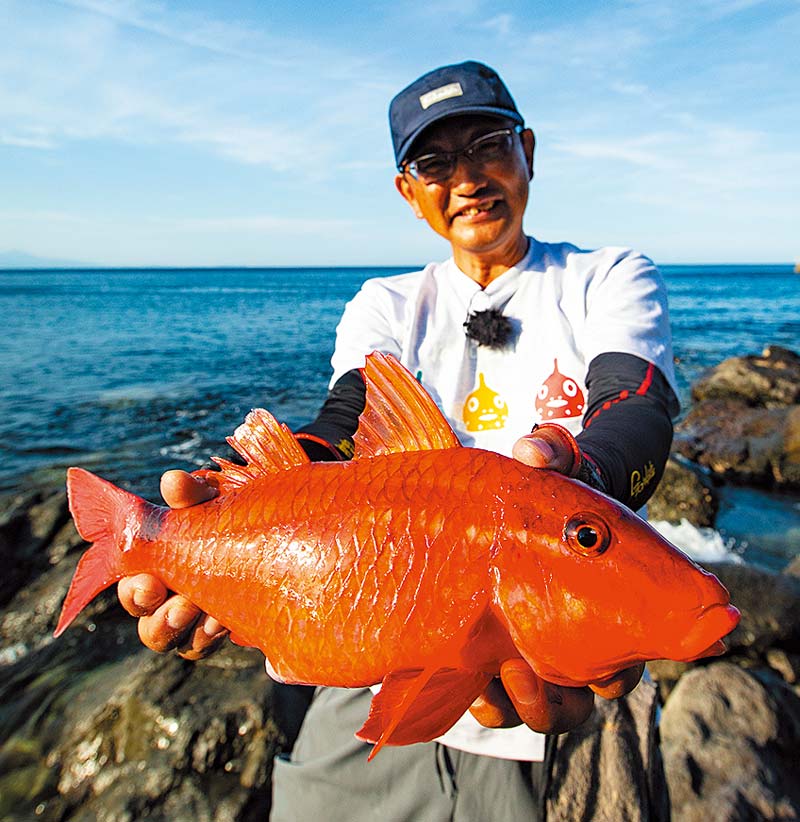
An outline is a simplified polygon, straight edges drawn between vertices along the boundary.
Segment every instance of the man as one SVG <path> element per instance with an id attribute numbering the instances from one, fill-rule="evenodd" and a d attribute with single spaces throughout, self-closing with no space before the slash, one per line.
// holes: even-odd
<path id="1" fill-rule="evenodd" d="M 522 225 L 533 167 L 535 141 L 500 77 L 484 64 L 468 62 L 431 71 L 400 92 L 390 105 L 390 123 L 397 166 L 396 187 L 416 215 L 451 244 L 452 259 L 406 275 L 369 280 L 346 308 L 337 331 L 330 393 L 317 419 L 295 434 L 313 459 L 346 459 L 364 400 L 364 386 L 358 370 L 370 350 L 395 354 L 431 393 L 465 444 L 505 453 L 533 466 L 574 475 L 636 509 L 645 503 L 661 476 L 672 437 L 671 416 L 677 413 L 665 293 L 652 262 L 626 249 L 581 250 L 568 244 L 547 244 L 526 236 Z M 521 659 L 504 665 L 500 676 L 455 727 L 436 743 L 385 749 L 367 766 L 367 746 L 352 736 L 367 715 L 369 690 L 318 689 L 292 755 L 275 763 L 273 819 L 537 819 L 543 812 L 553 739 L 533 732 L 560 733 L 580 725 L 592 711 L 593 692 L 612 699 L 628 692 L 640 680 L 640 667 L 588 688 L 568 689 L 545 683 Z M 120 600 L 139 620 L 141 639 L 156 651 L 174 647 L 190 659 L 207 654 L 226 636 L 223 626 L 179 597 L 171 597 L 153 577 L 138 577 L 120 582 Z M 186 473 L 168 471 L 161 484 L 165 500 L 177 508 L 209 498 L 214 492 Z"/>

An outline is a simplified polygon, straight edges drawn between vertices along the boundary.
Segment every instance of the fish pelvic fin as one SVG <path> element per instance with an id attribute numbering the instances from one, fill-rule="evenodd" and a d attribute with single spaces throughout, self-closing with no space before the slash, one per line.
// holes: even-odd
<path id="1" fill-rule="evenodd" d="M 220 457 L 213 457 L 221 471 L 205 470 L 195 472 L 221 493 L 237 489 L 258 478 L 296 467 L 309 462 L 309 459 L 287 426 L 277 421 L 270 413 L 263 409 L 254 409 L 247 416 L 244 421 L 226 441 L 247 463 L 242 466 Z"/>
<path id="2" fill-rule="evenodd" d="M 392 672 L 384 680 L 380 691 L 373 697 L 367 720 L 355 735 L 358 739 L 375 744 L 368 758 L 372 759 L 384 745 L 405 745 L 435 739 L 451 728 L 489 684 L 493 676 L 480 671 L 450 668 L 441 668 L 436 671 L 415 669 Z"/>
<path id="3" fill-rule="evenodd" d="M 78 532 L 83 539 L 93 544 L 80 559 L 64 602 L 54 636 L 59 637 L 79 613 L 95 596 L 125 575 L 122 552 L 119 546 L 131 524 L 140 521 L 144 510 L 148 507 L 158 510 L 140 498 L 85 470 L 73 467 L 67 470 L 67 486 L 69 507 Z"/>
<path id="4" fill-rule="evenodd" d="M 434 401 L 420 384 L 395 357 L 375 351 L 368 355 L 362 373 L 366 386 L 366 403 L 354 438 L 356 458 L 405 451 L 419 451 L 451 448 L 460 446 L 457 436 Z"/>

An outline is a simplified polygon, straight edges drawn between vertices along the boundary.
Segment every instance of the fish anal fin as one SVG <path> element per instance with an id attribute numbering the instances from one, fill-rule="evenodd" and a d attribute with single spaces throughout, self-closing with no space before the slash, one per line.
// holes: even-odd
<path id="1" fill-rule="evenodd" d="M 201 476 L 221 493 L 237 489 L 255 479 L 286 470 L 308 463 L 309 459 L 287 426 L 277 421 L 270 413 L 263 409 L 254 409 L 247 416 L 244 421 L 226 441 L 247 463 L 243 466 L 220 457 L 212 457 L 219 466 L 221 471 L 205 470 L 194 472 L 196 476 Z"/>
<path id="2" fill-rule="evenodd" d="M 375 351 L 368 355 L 362 373 L 366 386 L 366 403 L 354 438 L 356 458 L 403 451 L 419 451 L 451 448 L 460 446 L 457 436 L 433 400 L 419 383 L 395 357 Z"/>
<path id="3" fill-rule="evenodd" d="M 429 741 L 442 735 L 463 715 L 492 679 L 491 675 L 480 671 L 450 668 L 440 668 L 431 675 L 430 670 L 413 669 L 393 672 L 384 679 L 381 689 L 372 699 L 368 719 L 356 734 L 358 739 L 376 744 L 369 756 L 371 760 L 384 745 L 403 745 Z"/>

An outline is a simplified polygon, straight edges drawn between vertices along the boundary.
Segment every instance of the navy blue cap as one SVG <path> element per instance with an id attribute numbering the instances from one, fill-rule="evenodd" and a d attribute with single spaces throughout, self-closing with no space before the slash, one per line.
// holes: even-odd
<path id="1" fill-rule="evenodd" d="M 481 114 L 505 117 L 522 126 L 524 122 L 510 93 L 497 73 L 489 67 L 479 62 L 468 61 L 462 63 L 438 68 L 422 76 L 395 96 L 391 102 L 389 109 L 390 128 L 397 167 L 401 166 L 414 141 L 424 129 L 444 118 L 466 114 Z"/>

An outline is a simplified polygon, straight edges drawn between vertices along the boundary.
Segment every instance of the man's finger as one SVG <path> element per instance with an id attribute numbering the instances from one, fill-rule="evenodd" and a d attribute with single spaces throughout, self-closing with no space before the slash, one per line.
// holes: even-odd
<path id="1" fill-rule="evenodd" d="M 139 636 L 144 645 L 158 652 L 165 652 L 185 643 L 201 614 L 201 610 L 182 596 L 176 595 L 169 599 L 151 615 L 143 617 L 139 620 L 138 626 Z"/>
<path id="2" fill-rule="evenodd" d="M 537 676 L 529 666 L 521 659 L 511 659 L 501 665 L 501 677 L 503 684 L 521 719 L 534 730 L 543 733 L 558 734 L 574 729 L 584 722 L 592 712 L 594 696 L 589 688 L 568 688 L 549 683 Z"/>
<path id="3" fill-rule="evenodd" d="M 623 670 L 606 680 L 600 683 L 594 683 L 590 685 L 591 690 L 600 696 L 606 699 L 616 699 L 632 691 L 638 684 L 644 671 L 644 662 L 642 664 Z"/>
<path id="4" fill-rule="evenodd" d="M 118 584 L 118 597 L 124 609 L 131 615 L 135 617 L 143 617 L 151 614 L 166 601 L 168 593 L 167 589 L 160 580 L 153 576 L 146 574 L 141 574 L 134 576 L 122 578 Z"/>
<path id="5" fill-rule="evenodd" d="M 171 470 L 164 473 L 161 478 L 160 488 L 163 499 L 172 508 L 186 508 L 206 501 L 216 496 L 217 491 L 201 478 L 180 470 Z"/>
<path id="6" fill-rule="evenodd" d="M 493 728 L 508 728 L 520 725 L 522 721 L 499 678 L 494 678 L 482 695 L 477 698 L 470 707 L 470 711 L 477 721 L 486 727 Z"/>
<path id="7" fill-rule="evenodd" d="M 544 425 L 517 440 L 512 449 L 512 454 L 515 459 L 534 468 L 543 468 L 557 471 L 569 475 L 575 467 L 576 456 L 574 448 L 570 444 L 569 434 L 565 435 L 556 426 Z"/>
<path id="8" fill-rule="evenodd" d="M 198 621 L 189 635 L 177 648 L 177 653 L 185 659 L 194 661 L 205 658 L 218 649 L 230 632 L 213 617 L 207 615 Z"/>

